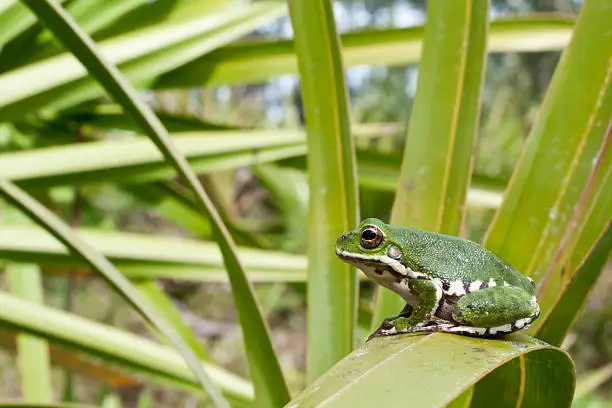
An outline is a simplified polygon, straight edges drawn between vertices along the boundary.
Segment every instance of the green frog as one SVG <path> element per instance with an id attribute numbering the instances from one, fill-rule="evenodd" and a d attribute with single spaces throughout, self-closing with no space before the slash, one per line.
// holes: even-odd
<path id="1" fill-rule="evenodd" d="M 416 332 L 445 332 L 478 337 L 493 338 L 527 328 L 539 316 L 540 310 L 535 294 L 536 288 L 534 281 L 520 273 L 489 250 L 474 242 L 462 238 L 425 231 L 413 228 L 389 225 L 378 219 L 370 218 L 362 221 L 358 228 L 340 236 L 336 243 L 335 252 L 340 259 L 358 268 L 371 280 L 395 292 L 406 301 L 406 307 L 396 316 L 384 320 L 380 326 L 369 338 Z"/>

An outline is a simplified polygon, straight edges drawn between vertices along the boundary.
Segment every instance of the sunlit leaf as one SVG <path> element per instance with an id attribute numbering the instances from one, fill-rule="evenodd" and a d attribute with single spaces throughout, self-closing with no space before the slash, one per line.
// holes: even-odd
<path id="1" fill-rule="evenodd" d="M 252 5 L 233 5 L 224 7 L 216 12 L 192 15 L 190 20 L 152 26 L 111 39 L 101 42 L 100 53 L 112 63 L 118 64 L 127 77 L 141 86 L 158 75 L 181 65 L 251 31 L 264 23 L 274 19 L 283 13 L 284 9 L 278 2 L 260 2 Z M 63 53 L 0 75 L 0 86 L 4 91 L 0 97 L 0 118 L 11 120 L 41 108 L 56 109 L 104 95 L 104 90 L 87 74 L 87 70 L 70 53 Z"/>
<path id="2" fill-rule="evenodd" d="M 153 380 L 199 392 L 203 391 L 196 378 L 181 356 L 171 348 L 122 330 L 86 319 L 77 315 L 22 300 L 5 292 L 0 291 L 0 321 L 6 327 L 43 337 L 51 342 L 101 358 L 129 372 L 145 373 Z M 197 361 L 204 367 L 218 387 L 229 396 L 246 401 L 253 399 L 253 389 L 248 382 L 217 366 L 205 362 Z"/>
<path id="3" fill-rule="evenodd" d="M 26 334 L 21 334 L 16 339 L 18 367 L 23 398 L 29 402 L 47 403 L 53 401 L 53 390 L 51 380 L 51 369 L 49 359 L 49 349 L 46 341 Z M 5 270 L 10 289 L 13 294 L 35 303 L 44 304 L 44 297 L 42 279 L 38 266 L 31 264 L 11 264 Z"/>
<path id="4" fill-rule="evenodd" d="M 78 234 L 85 242 L 110 259 L 128 278 L 137 279 L 165 278 L 210 281 L 227 281 L 221 252 L 215 243 L 184 238 L 153 236 L 143 234 L 125 233 L 79 229 Z M 22 262 L 27 260 L 50 266 L 77 266 L 86 264 L 80 257 L 72 253 L 50 234 L 38 228 L 3 225 L 0 229 L 0 259 Z M 238 251 L 247 271 L 249 278 L 255 281 L 304 281 L 306 277 L 306 260 L 304 256 L 266 250 L 253 249 L 241 247 Z"/>
<path id="5" fill-rule="evenodd" d="M 87 143 L 27 150 L 19 152 L 0 154 L 0 178 L 13 180 L 25 187 L 33 187 L 77 183 L 110 181 L 135 183 L 168 179 L 174 177 L 176 173 L 172 166 L 164 160 L 163 156 L 150 141 L 143 138 L 127 138 L 116 140 Z M 212 172 L 304 154 L 306 149 L 303 134 L 293 131 L 262 132 L 252 131 L 216 132 L 174 134 L 173 141 L 177 150 L 188 158 L 195 172 Z"/>
<path id="6" fill-rule="evenodd" d="M 278 75 L 297 73 L 298 69 L 293 43 L 289 41 L 253 41 L 242 44 L 234 44 L 226 46 L 204 57 L 198 59 L 162 76 L 156 86 L 160 88 L 171 88 L 251 82 L 261 82 Z M 361 65 L 402 65 L 418 62 L 421 54 L 423 35 L 424 31 L 423 27 L 383 30 L 370 30 L 342 35 L 343 51 L 343 59 L 347 67 Z M 568 43 L 574 22 L 568 18 L 533 14 L 509 19 L 492 21 L 488 48 L 488 52 L 526 52 L 560 50 Z"/>
<path id="7" fill-rule="evenodd" d="M 193 352 L 172 327 L 160 316 L 156 312 L 136 290 L 124 276 L 102 255 L 78 237 L 71 228 L 58 217 L 28 194 L 10 182 L 0 178 L 0 193 L 11 203 L 44 228 L 64 245 L 81 258 L 90 266 L 147 321 L 163 335 L 180 352 L 196 375 L 201 384 L 209 393 L 218 406 L 223 406 L 227 404 L 216 387 L 211 381 L 206 373 L 198 363 Z"/>
<path id="8" fill-rule="evenodd" d="M 276 355 L 273 350 L 266 322 L 259 309 L 251 284 L 237 255 L 234 242 L 213 204 L 184 156 L 175 147 L 167 131 L 148 105 L 141 100 L 135 90 L 126 80 L 115 66 L 106 62 L 103 56 L 97 51 L 94 43 L 74 22 L 60 6 L 48 0 L 43 1 L 23 0 L 61 41 L 75 55 L 88 71 L 139 125 L 175 170 L 180 178 L 194 194 L 195 199 L 203 213 L 209 218 L 213 232 L 221 251 L 232 288 L 232 292 L 243 332 L 247 356 L 256 394 L 256 403 L 264 405 L 279 405 L 289 400 L 289 393 Z M 227 403 L 214 387 L 200 367 L 188 360 L 202 384 L 208 391 L 215 404 L 226 407 Z M 185 356 L 193 357 L 193 351 L 185 346 L 184 342 L 174 338 L 174 343 Z M 174 335 L 174 330 L 167 333 Z"/>
<path id="9" fill-rule="evenodd" d="M 339 234 L 354 227 L 358 217 L 358 205 L 356 171 L 353 142 L 350 130 L 350 122 L 340 43 L 337 35 L 332 4 L 325 0 L 311 2 L 289 1 L 290 16 L 293 29 L 301 83 L 301 92 L 304 106 L 308 148 L 308 179 L 310 190 L 308 229 L 308 349 L 307 375 L 312 381 L 353 349 L 353 336 L 356 307 L 356 274 L 353 268 L 337 260 L 332 249 Z"/>

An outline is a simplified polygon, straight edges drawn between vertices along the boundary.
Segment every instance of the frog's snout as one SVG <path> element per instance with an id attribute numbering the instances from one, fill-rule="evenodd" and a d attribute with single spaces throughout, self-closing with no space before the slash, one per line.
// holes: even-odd
<path id="1" fill-rule="evenodd" d="M 336 241 L 336 253 L 338 253 L 338 251 L 346 250 L 350 247 L 353 240 L 352 234 L 350 231 L 339 236 L 337 240 Z"/>
<path id="2" fill-rule="evenodd" d="M 347 234 L 342 234 L 341 237 L 340 235 L 336 241 L 336 249 L 338 249 L 340 247 L 344 247 L 346 242 L 348 239 L 348 238 Z"/>

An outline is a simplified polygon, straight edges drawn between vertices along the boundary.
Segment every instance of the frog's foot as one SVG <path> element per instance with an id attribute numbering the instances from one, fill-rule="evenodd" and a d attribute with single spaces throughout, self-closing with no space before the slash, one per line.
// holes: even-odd
<path id="1" fill-rule="evenodd" d="M 373 333 L 368 337 L 367 341 L 368 341 L 376 337 L 391 336 L 400 334 L 417 333 L 429 333 L 440 332 L 477 337 L 493 338 L 508 333 L 500 331 L 492 333 L 488 328 L 483 328 L 458 325 L 454 323 L 439 319 L 414 326 L 399 327 L 399 328 L 390 321 L 386 321 Z"/>
<path id="2" fill-rule="evenodd" d="M 425 332 L 432 332 L 439 331 L 444 326 L 451 326 L 453 325 L 443 320 L 437 319 L 426 322 L 420 323 L 415 326 L 413 326 L 406 324 L 406 318 L 400 318 L 393 318 L 385 319 L 379 328 L 370 335 L 366 341 L 369 341 L 376 337 L 393 336 L 393 335 L 410 333 Z"/>

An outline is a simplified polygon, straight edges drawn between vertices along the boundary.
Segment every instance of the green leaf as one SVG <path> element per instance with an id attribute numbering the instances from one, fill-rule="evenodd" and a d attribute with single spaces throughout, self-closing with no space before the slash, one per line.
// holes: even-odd
<path id="1" fill-rule="evenodd" d="M 3 27 L 0 31 L 0 50 L 7 43 L 36 22 L 35 18 L 22 3 L 17 0 L 6 0 L 1 3 L 0 14 L 0 27 Z"/>
<path id="2" fill-rule="evenodd" d="M 164 278 L 207 281 L 227 281 L 221 252 L 215 243 L 183 238 L 82 229 L 76 231 L 83 241 L 108 258 L 130 279 L 143 279 Z M 50 234 L 38 228 L 5 225 L 0 228 L 0 258 L 17 262 L 31 261 L 44 265 L 78 266 L 86 264 L 81 257 L 71 252 Z M 239 248 L 238 251 L 251 279 L 258 282 L 291 281 L 306 281 L 306 257 L 275 251 L 246 248 Z"/>
<path id="3" fill-rule="evenodd" d="M 0 178 L 13 180 L 25 187 L 48 187 L 53 185 L 111 181 L 129 184 L 169 179 L 175 177 L 176 172 L 151 142 L 143 138 L 127 138 L 122 139 L 34 149 L 0 155 Z M 306 148 L 303 134 L 296 131 L 243 131 L 235 132 L 199 132 L 175 134 L 172 139 L 178 151 L 186 156 L 196 172 L 203 173 L 231 169 L 239 166 L 260 163 L 304 154 Z"/>
<path id="4" fill-rule="evenodd" d="M 316 378 L 341 358 L 350 352 L 353 347 L 356 310 L 356 274 L 353 268 L 337 259 L 332 250 L 339 235 L 355 226 L 358 217 L 357 186 L 353 140 L 350 130 L 350 121 L 339 41 L 336 30 L 332 5 L 328 0 L 310 1 L 290 0 L 289 6 L 301 81 L 301 90 L 305 113 L 308 149 L 309 210 L 308 229 L 308 326 L 307 375 L 311 380 Z"/>
<path id="5" fill-rule="evenodd" d="M 146 297 L 148 298 L 150 303 L 175 329 L 201 360 L 210 360 L 207 352 L 203 344 L 199 341 L 195 335 L 184 323 L 179 312 L 173 302 L 165 292 L 161 290 L 155 281 L 146 280 L 133 281 L 134 286 Z"/>
<path id="6" fill-rule="evenodd" d="M 264 2 L 251 5 L 236 5 L 223 8 L 213 13 L 194 14 L 189 21 L 172 22 L 144 29 L 102 42 L 99 50 L 111 63 L 118 64 L 129 79 L 142 86 L 162 73 L 175 68 L 247 33 L 282 14 L 285 9 L 277 2 Z M 44 107 L 50 110 L 64 108 L 103 95 L 104 91 L 71 54 L 63 53 L 0 75 L 0 86 L 4 91 L 0 97 L 0 119 L 13 120 Z"/>
<path id="7" fill-rule="evenodd" d="M 21 334 L 16 338 L 18 356 L 17 361 L 19 370 L 22 395 L 25 400 L 32 402 L 44 403 L 53 401 L 53 390 L 51 380 L 51 370 L 49 358 L 49 351 L 47 342 L 41 339 L 33 337 L 27 334 Z M 44 304 L 44 291 L 40 271 L 36 265 L 28 264 L 13 264 L 6 267 L 7 280 L 12 293 L 34 303 Z"/>
<path id="8" fill-rule="evenodd" d="M 467 6 L 462 3 L 433 3 L 429 6 L 422 60 L 420 64 L 416 95 L 410 122 L 399 182 L 391 216 L 391 223 L 399 225 L 404 225 L 459 236 L 465 215 L 466 197 L 472 169 L 472 152 L 478 127 L 480 97 L 485 67 L 485 48 L 488 26 L 488 0 L 476 0 Z M 402 299 L 393 292 L 383 291 L 378 294 L 373 323 L 376 327 L 382 319 L 397 314 L 401 309 Z"/>
<path id="9" fill-rule="evenodd" d="M 485 245 L 520 271 L 533 278 L 538 285 L 538 300 L 544 317 L 548 314 L 574 276 L 575 271 L 612 217 L 612 193 L 609 186 L 612 181 L 612 130 L 607 130 L 612 114 L 612 42 L 608 40 L 612 34 L 612 9 L 606 0 L 595 0 L 584 3 L 573 36 L 558 65 L 534 126 L 508 187 L 503 204 L 499 209 L 487 234 Z M 529 330 L 533 333 L 544 320 L 538 320 Z"/>
<path id="10" fill-rule="evenodd" d="M 172 164 L 181 179 L 193 192 L 202 212 L 210 219 L 213 232 L 222 252 L 244 336 L 245 346 L 255 390 L 257 403 L 264 406 L 277 406 L 285 403 L 289 398 L 289 393 L 276 355 L 272 347 L 266 323 L 260 311 L 250 283 L 236 252 L 235 245 L 232 238 L 194 172 L 183 155 L 176 150 L 165 128 L 149 107 L 140 99 L 135 91 L 114 65 L 107 63 L 97 51 L 94 43 L 71 19 L 62 8 L 49 0 L 23 0 L 62 42 L 74 54 L 90 73 L 139 125 L 162 153 L 167 161 Z M 227 404 L 222 397 L 212 386 L 201 367 L 193 365 L 216 404 L 223 406 Z M 186 354 L 192 354 L 191 349 L 185 347 L 182 351 Z M 183 347 L 184 343 L 181 341 L 174 344 Z"/>
<path id="11" fill-rule="evenodd" d="M 392 406 L 444 407 L 485 376 L 505 365 L 519 362 L 525 369 L 525 381 L 521 381 L 521 372 L 513 372 L 506 385 L 517 384 L 523 388 L 506 390 L 498 388 L 490 389 L 486 399 L 476 393 L 471 406 L 495 406 L 500 408 L 522 406 L 533 408 L 570 407 L 574 386 L 573 363 L 565 352 L 534 339 L 521 335 L 512 335 L 506 340 L 488 340 L 441 334 L 428 335 L 402 335 L 384 338 L 378 338 L 366 343 L 344 359 L 311 385 L 291 402 L 288 406 L 292 408 L 305 407 L 371 407 L 381 405 Z M 486 401 L 488 405 L 479 404 Z"/>
<path id="12" fill-rule="evenodd" d="M 509 361 L 475 385 L 471 403 L 471 408 L 504 407 L 570 407 L 575 385 L 574 365 L 570 357 L 559 349 L 545 345 L 550 347 L 543 352 L 537 353 L 526 353 L 513 360 Z M 536 339 L 528 338 L 532 341 Z"/>
<path id="13" fill-rule="evenodd" d="M 111 24 L 123 15 L 140 6 L 147 3 L 147 0 L 125 0 L 119 1 L 97 0 L 90 0 L 88 1 L 75 1 L 67 5 L 66 9 L 71 15 L 83 30 L 92 35 Z M 45 39 L 52 40 L 52 33 L 47 32 Z"/>
<path id="14" fill-rule="evenodd" d="M 0 290 L 0 322 L 12 329 L 27 332 L 63 346 L 95 357 L 104 359 L 125 370 L 146 374 L 153 380 L 199 392 L 203 391 L 192 371 L 186 364 L 184 359 L 173 348 L 159 344 L 147 339 L 119 329 L 86 319 L 74 314 L 25 301 Z M 197 360 L 197 363 L 204 367 L 218 387 L 229 396 L 245 402 L 253 399 L 253 387 L 245 380 L 217 366 Z"/>
<path id="15" fill-rule="evenodd" d="M 0 179 L 0 193 L 10 202 L 39 224 L 68 248 L 79 256 L 87 263 L 119 294 L 148 322 L 170 341 L 184 357 L 189 366 L 193 370 L 201 384 L 208 392 L 218 406 L 226 406 L 226 402 L 197 361 L 194 353 L 170 325 L 162 318 L 156 312 L 121 273 L 102 255 L 79 238 L 68 225 L 41 204 L 18 187 L 8 181 Z"/>
<path id="16" fill-rule="evenodd" d="M 228 45 L 163 75 L 155 86 L 159 88 L 171 88 L 240 83 L 261 82 L 277 75 L 298 73 L 298 66 L 292 41 L 250 41 L 245 43 Z M 500 19 L 492 22 L 488 46 L 488 52 L 532 52 L 560 50 L 568 43 L 572 30 L 573 22 L 570 18 L 553 16 L 546 14 L 531 14 L 508 19 Z M 341 35 L 344 62 L 347 67 L 361 65 L 402 65 L 418 62 L 421 52 L 424 27 L 384 30 L 369 30 Z"/>
<path id="17" fill-rule="evenodd" d="M 574 278 L 570 281 L 557 301 L 552 307 L 549 314 L 543 316 L 536 332 L 536 337 L 550 344 L 560 346 L 579 314 L 590 292 L 598 278 L 612 250 L 612 219 L 603 233 L 576 272 Z"/>

